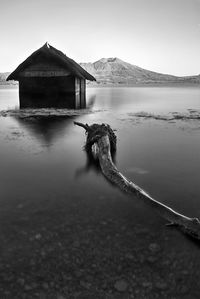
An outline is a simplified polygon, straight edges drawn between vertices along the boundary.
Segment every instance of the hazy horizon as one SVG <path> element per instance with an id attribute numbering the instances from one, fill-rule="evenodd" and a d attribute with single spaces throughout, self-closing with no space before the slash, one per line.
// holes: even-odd
<path id="1" fill-rule="evenodd" d="M 100 60 L 104 59 L 115 58 L 127 63 L 130 64 L 130 62 L 126 61 L 123 60 L 118 57 L 102 57 L 94 61 L 87 61 L 89 62 L 81 61 L 75 61 L 80 64 L 85 63 L 94 63 Z M 147 69 L 145 69 L 145 70 L 158 73 L 165 75 L 170 75 L 179 77 L 178 75 L 174 75 L 169 73 L 165 73 L 157 72 L 153 70 Z M 200 75 L 200 73 L 198 74 L 182 75 L 179 76 L 181 77 L 185 77 L 196 76 Z M 11 73 L 13 71 L 4 71 L 2 72 L 0 69 L 0 73 Z M 138 65 L 134 65 L 134 66 L 142 68 L 142 67 Z"/>
<path id="2" fill-rule="evenodd" d="M 199 57 L 200 47 L 200 0 L 132 0 L 116 1 L 112 0 L 108 2 L 104 0 L 100 2 L 88 0 L 81 2 L 74 2 L 70 0 L 61 0 L 55 1 L 51 0 L 31 1 L 19 0 L 15 2 L 2 2 L 0 13 L 1 36 L 0 41 L 1 45 L 0 54 L 0 72 L 11 72 L 31 54 L 46 42 L 60 50 L 68 56 L 78 62 L 93 62 L 102 58 L 115 57 L 129 63 L 151 71 L 179 76 L 200 75 L 200 61 Z"/>

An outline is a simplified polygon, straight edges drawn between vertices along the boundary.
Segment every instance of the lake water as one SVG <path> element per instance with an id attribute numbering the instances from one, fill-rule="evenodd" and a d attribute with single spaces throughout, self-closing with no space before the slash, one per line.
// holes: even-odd
<path id="1" fill-rule="evenodd" d="M 200 245 L 191 240 L 176 229 L 165 228 L 165 221 L 137 199 L 127 197 L 105 179 L 97 167 L 89 162 L 83 149 L 85 138 L 83 129 L 74 125 L 73 120 L 89 124 L 106 122 L 116 129 L 117 143 L 116 165 L 121 172 L 161 202 L 190 217 L 200 217 L 200 185 L 199 181 L 200 165 L 200 119 L 175 119 L 166 117 L 174 115 L 191 115 L 200 111 L 200 87 L 144 87 L 122 88 L 87 88 L 88 113 L 68 117 L 42 118 L 32 117 L 23 119 L 19 117 L 17 112 L 0 118 L 0 155 L 1 159 L 0 182 L 0 237 L 1 245 L 0 268 L 0 298 L 60 298 L 106 298 L 199 298 L 200 290 L 198 283 L 200 276 Z M 18 89 L 0 88 L 0 110 L 18 109 Z M 125 291 L 121 293 L 117 290 L 116 281 L 124 279 L 126 283 Z M 142 112 L 146 116 L 154 114 L 155 117 L 140 117 Z M 164 120 L 156 119 L 159 115 L 164 116 Z"/>

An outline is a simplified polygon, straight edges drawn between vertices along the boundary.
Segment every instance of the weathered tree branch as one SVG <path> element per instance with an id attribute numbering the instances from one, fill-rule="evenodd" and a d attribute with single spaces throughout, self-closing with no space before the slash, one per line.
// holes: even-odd
<path id="1" fill-rule="evenodd" d="M 89 124 L 85 124 L 78 122 L 74 122 L 75 125 L 82 127 L 88 132 L 90 128 L 88 125 Z"/>
<path id="2" fill-rule="evenodd" d="M 143 201 L 155 210 L 164 218 L 169 221 L 169 225 L 176 225 L 182 230 L 186 233 L 195 238 L 200 240 L 200 222 L 198 218 L 190 218 L 183 215 L 175 211 L 169 207 L 152 198 L 151 196 L 133 182 L 129 180 L 121 173 L 119 171 L 115 165 L 112 160 L 112 152 L 116 150 L 116 137 L 113 131 L 109 125 L 101 124 L 103 125 L 94 124 L 90 126 L 75 122 L 73 123 L 77 125 L 83 127 L 86 131 L 87 135 L 86 146 L 86 151 L 92 151 L 92 148 L 95 147 L 95 154 L 94 156 L 98 158 L 102 172 L 107 179 L 116 185 L 124 192 L 131 195 L 132 194 Z"/>

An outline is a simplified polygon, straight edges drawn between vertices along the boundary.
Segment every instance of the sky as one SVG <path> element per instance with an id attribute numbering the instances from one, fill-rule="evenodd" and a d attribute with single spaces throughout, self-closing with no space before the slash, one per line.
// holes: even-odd
<path id="1" fill-rule="evenodd" d="M 78 62 L 93 62 L 102 58 L 117 57 L 127 62 L 153 71 L 181 76 L 200 74 L 200 0 L 85 0 L 0 0 L 0 72 L 12 71 L 33 52 L 43 45 L 46 41 L 51 45 L 62 51 L 68 56 Z"/>

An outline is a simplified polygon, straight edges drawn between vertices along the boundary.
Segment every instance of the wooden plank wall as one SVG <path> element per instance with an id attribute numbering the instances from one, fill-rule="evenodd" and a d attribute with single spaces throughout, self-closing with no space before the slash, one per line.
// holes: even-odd
<path id="1" fill-rule="evenodd" d="M 69 70 L 67 70 L 61 66 L 52 61 L 46 61 L 42 62 L 38 62 L 28 66 L 24 71 L 20 73 L 20 77 L 52 77 L 63 76 L 67 76 L 71 74 Z"/>
<path id="2" fill-rule="evenodd" d="M 71 108 L 76 109 L 75 86 L 75 78 L 70 76 L 66 77 L 45 77 L 41 78 L 27 77 L 21 78 L 19 82 L 19 87 L 20 107 L 23 108 L 29 108 L 27 107 L 34 108 L 48 107 L 67 108 Z"/>
<path id="3" fill-rule="evenodd" d="M 22 77 L 56 77 L 69 76 L 70 74 L 70 72 L 63 70 L 50 70 L 40 71 L 34 70 L 30 71 L 27 70 L 23 72 L 19 75 Z"/>
<path id="4" fill-rule="evenodd" d="M 79 109 L 80 107 L 80 88 L 81 90 L 80 82 L 80 78 L 77 78 L 76 76 L 75 81 L 75 109 Z"/>
<path id="5" fill-rule="evenodd" d="M 80 103 L 80 108 L 86 108 L 86 81 L 85 79 L 81 79 L 81 88 Z"/>

